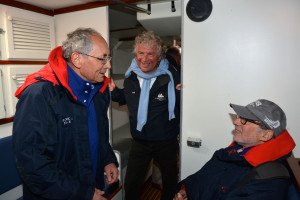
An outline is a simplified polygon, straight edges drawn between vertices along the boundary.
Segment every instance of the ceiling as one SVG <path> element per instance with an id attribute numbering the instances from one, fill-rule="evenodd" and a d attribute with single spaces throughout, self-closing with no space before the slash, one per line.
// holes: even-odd
<path id="1" fill-rule="evenodd" d="M 96 0 L 16 0 L 16 1 L 33 5 L 43 8 L 51 10 L 63 8 L 77 5 L 89 3 L 94 1 Z"/>
<path id="2" fill-rule="evenodd" d="M 166 2 L 168 1 L 171 2 L 171 0 L 14 0 L 16 1 L 32 5 L 51 10 L 59 9 L 68 7 L 81 5 L 94 2 L 98 2 L 100 1 L 109 3 L 114 4 L 127 4 L 134 5 L 141 4 L 145 4 L 149 2 L 151 3 Z"/>
<path id="3" fill-rule="evenodd" d="M 165 2 L 170 2 L 173 0 L 15 0 L 15 1 L 39 7 L 45 9 L 49 10 L 54 11 L 70 8 L 76 6 L 81 6 L 90 4 L 95 3 L 101 3 L 109 5 L 110 35 L 110 45 L 113 46 L 118 41 L 128 41 L 133 40 L 135 36 L 142 32 L 144 28 L 137 20 L 136 14 L 137 10 L 132 8 L 140 8 L 138 5 L 151 3 L 149 4 Z M 168 44 L 172 43 L 173 38 L 163 38 Z M 178 39 L 178 36 L 175 37 Z"/>

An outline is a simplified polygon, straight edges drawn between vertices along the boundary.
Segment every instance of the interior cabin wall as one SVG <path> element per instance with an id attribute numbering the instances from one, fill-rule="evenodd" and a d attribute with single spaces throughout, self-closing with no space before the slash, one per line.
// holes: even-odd
<path id="1" fill-rule="evenodd" d="M 42 61 L 48 59 L 42 55 L 44 53 L 37 52 L 33 50 L 28 53 L 29 51 L 24 49 L 20 50 L 15 50 L 19 47 L 12 39 L 14 34 L 12 33 L 14 32 L 11 27 L 14 20 L 20 18 L 20 16 L 24 17 L 24 21 L 28 23 L 31 19 L 34 22 L 41 22 L 49 25 L 50 29 L 49 33 L 52 40 L 47 44 L 51 45 L 55 44 L 50 42 L 54 40 L 54 34 L 52 21 L 52 17 L 25 10 L 18 8 L 13 7 L 0 4 L 0 28 L 4 31 L 0 35 L 0 60 L 24 61 L 28 60 L 35 61 Z M 38 70 L 42 65 L 37 64 L 31 65 L 21 64 L 0 64 L 1 76 L 1 80 L 0 87 L 2 87 L 0 96 L 4 99 L 5 105 L 5 116 L 1 115 L 1 119 L 10 123 L 1 124 L 0 129 L 0 138 L 6 137 L 12 135 L 12 131 L 13 123 L 11 122 L 14 115 L 15 109 L 15 105 L 17 100 L 14 96 L 15 91 L 17 86 L 21 80 L 23 75 L 27 74 L 32 71 L 36 69 Z M 22 32 L 22 28 L 16 30 Z M 24 69 L 28 66 L 29 66 L 25 71 Z"/>
<path id="2" fill-rule="evenodd" d="M 109 43 L 108 38 L 109 40 L 108 18 L 108 7 L 101 7 L 97 8 L 85 10 L 57 15 L 55 15 L 56 38 L 57 46 L 61 45 L 62 43 L 66 38 L 67 33 L 68 33 L 80 27 L 87 28 L 93 28 L 99 32 L 100 33 L 101 33 L 105 40 Z"/>
<path id="3" fill-rule="evenodd" d="M 209 18 L 202 22 L 193 22 L 186 16 L 186 6 L 189 0 L 183 0 L 183 7 L 182 61 L 183 69 L 182 112 L 181 159 L 181 172 L 180 179 L 184 178 L 200 169 L 211 157 L 216 150 L 228 146 L 232 141 L 232 132 L 234 128 L 230 114 L 235 112 L 230 108 L 229 103 L 244 105 L 260 98 L 272 100 L 282 107 L 287 116 L 287 128 L 296 143 L 300 142 L 300 122 L 300 108 L 299 104 L 300 94 L 300 57 L 300 22 L 300 1 L 296 0 L 255 0 L 249 1 L 243 0 L 239 1 L 233 0 L 212 0 L 213 9 Z M 202 146 L 198 148 L 187 147 L 187 137 L 196 137 L 202 139 Z M 300 150 L 299 145 L 294 150 L 295 156 L 300 157 Z"/>

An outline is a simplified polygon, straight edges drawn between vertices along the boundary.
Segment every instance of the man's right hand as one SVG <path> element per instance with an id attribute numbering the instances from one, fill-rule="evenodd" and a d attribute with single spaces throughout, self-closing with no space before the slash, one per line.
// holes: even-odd
<path id="1" fill-rule="evenodd" d="M 105 192 L 100 190 L 96 188 L 95 189 L 95 193 L 94 191 L 93 199 L 91 200 L 108 200 L 106 198 L 101 195 L 104 195 Z"/>
<path id="2" fill-rule="evenodd" d="M 181 189 L 175 196 L 173 199 L 174 200 L 187 200 L 186 190 L 185 189 Z"/>
<path id="3" fill-rule="evenodd" d="M 112 78 L 109 84 L 109 90 L 112 91 L 114 90 L 116 86 L 113 80 Z"/>

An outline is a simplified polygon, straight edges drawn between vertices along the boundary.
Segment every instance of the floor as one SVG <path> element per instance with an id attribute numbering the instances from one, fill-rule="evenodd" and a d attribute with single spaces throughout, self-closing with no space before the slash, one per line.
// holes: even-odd
<path id="1" fill-rule="evenodd" d="M 157 186 L 154 184 L 151 183 L 153 182 L 149 179 L 144 185 L 141 197 L 141 200 L 159 200 L 161 196 L 161 189 Z"/>

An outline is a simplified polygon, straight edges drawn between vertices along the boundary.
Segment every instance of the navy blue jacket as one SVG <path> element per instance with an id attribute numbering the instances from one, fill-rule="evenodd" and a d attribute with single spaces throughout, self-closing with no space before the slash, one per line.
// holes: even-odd
<path id="1" fill-rule="evenodd" d="M 109 130 L 107 114 L 107 110 L 110 102 L 110 98 L 108 88 L 98 93 L 94 96 L 94 103 L 98 125 L 98 140 L 99 148 L 97 168 L 97 173 L 95 178 L 92 166 L 88 129 L 88 115 L 86 107 L 76 99 L 67 87 L 65 78 L 67 74 L 67 68 L 66 64 L 63 60 L 61 48 L 58 47 L 51 52 L 49 59 L 50 64 L 46 65 L 37 76 L 32 77 L 24 83 L 30 83 L 17 94 L 21 95 L 17 105 L 17 109 L 14 120 L 13 129 L 13 144 L 16 161 L 20 176 L 23 182 L 24 200 L 58 199 L 73 200 L 92 200 L 95 188 L 103 189 L 104 185 L 104 167 L 111 163 L 118 163 L 115 155 L 109 143 Z M 57 82 L 52 78 L 58 78 Z M 30 81 L 36 82 L 32 85 Z M 53 69 L 54 73 L 50 73 Z"/>
<path id="2" fill-rule="evenodd" d="M 136 75 L 133 71 L 130 76 L 124 80 L 124 89 L 120 89 L 116 87 L 112 92 L 112 100 L 118 102 L 122 104 L 127 104 L 129 111 L 130 127 L 132 136 L 134 139 L 146 141 L 156 141 L 171 140 L 176 139 L 179 132 L 179 115 L 180 95 L 180 91 L 175 89 L 176 95 L 175 118 L 169 121 L 168 102 L 168 84 L 171 78 L 167 75 L 158 76 L 150 90 L 148 112 L 147 121 L 140 133 L 136 128 L 137 126 L 137 117 L 139 101 L 140 94 L 141 90 L 139 82 Z M 170 70 L 173 75 L 174 85 L 176 86 L 179 82 L 179 77 L 171 68 Z"/>
<path id="3" fill-rule="evenodd" d="M 181 182 L 185 187 L 187 194 L 189 200 L 268 200 L 283 200 L 287 199 L 288 188 L 290 183 L 288 179 L 281 179 L 281 178 L 262 180 L 252 180 L 247 184 L 239 188 L 235 189 L 237 185 L 253 168 L 253 167 L 268 161 L 272 161 L 275 159 L 279 162 L 283 162 L 287 157 L 295 145 L 292 139 L 287 132 L 284 132 L 280 139 L 287 141 L 280 144 L 286 146 L 281 148 L 278 144 L 275 139 L 270 142 L 270 145 L 266 143 L 250 149 L 246 154 L 241 156 L 237 151 L 238 145 L 236 144 L 227 148 L 216 151 L 213 156 L 199 171 L 185 179 Z"/>

